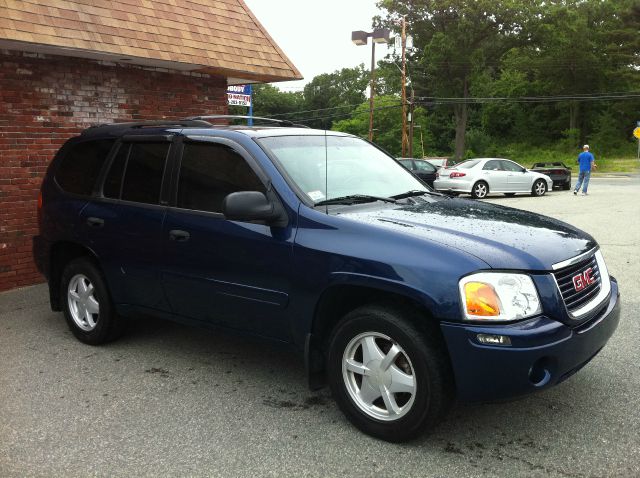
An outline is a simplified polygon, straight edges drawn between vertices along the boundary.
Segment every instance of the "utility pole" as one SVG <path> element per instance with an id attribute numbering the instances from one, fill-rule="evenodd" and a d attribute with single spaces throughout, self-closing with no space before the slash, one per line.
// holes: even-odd
<path id="1" fill-rule="evenodd" d="M 409 157 L 413 158 L 413 151 L 414 129 L 414 94 L 413 83 L 411 86 L 411 98 L 409 106 L 410 111 L 409 114 Z"/>
<path id="2" fill-rule="evenodd" d="M 408 144 L 407 125 L 407 109 L 406 86 L 406 17 L 404 15 L 402 21 L 402 32 L 401 36 L 402 52 L 402 157 L 406 157 L 406 153 Z"/>
<path id="3" fill-rule="evenodd" d="M 375 46 L 376 42 L 372 41 L 371 69 L 370 93 L 369 98 L 369 134 L 368 138 L 370 142 L 373 142 L 373 119 L 374 105 L 375 83 Z"/>

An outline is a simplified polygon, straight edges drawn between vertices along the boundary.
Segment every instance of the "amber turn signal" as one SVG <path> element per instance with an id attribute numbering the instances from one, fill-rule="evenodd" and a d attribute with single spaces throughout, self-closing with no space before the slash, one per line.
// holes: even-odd
<path id="1" fill-rule="evenodd" d="M 494 289 L 491 285 L 481 282 L 467 282 L 464 287 L 467 314 L 475 316 L 500 316 L 500 301 Z"/>

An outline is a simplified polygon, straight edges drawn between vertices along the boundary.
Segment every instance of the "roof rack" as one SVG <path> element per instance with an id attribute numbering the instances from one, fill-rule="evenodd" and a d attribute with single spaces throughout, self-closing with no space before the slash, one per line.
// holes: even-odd
<path id="1" fill-rule="evenodd" d="M 244 119 L 246 120 L 251 119 L 255 121 L 262 121 L 276 124 L 280 126 L 289 127 L 296 127 L 309 128 L 309 126 L 295 123 L 291 121 L 287 120 L 280 120 L 271 118 L 251 116 L 237 115 L 206 115 L 202 116 L 197 116 L 186 118 L 187 121 L 196 121 L 222 119 Z"/>
<path id="2" fill-rule="evenodd" d="M 107 128 L 115 130 L 130 129 L 149 127 L 175 126 L 182 127 L 206 127 L 208 128 L 212 126 L 209 122 L 197 119 L 182 119 L 180 120 L 154 120 L 135 122 L 125 122 L 105 123 L 91 126 L 83 131 L 81 134 L 88 134 L 96 132 L 99 129 L 105 129 Z"/>

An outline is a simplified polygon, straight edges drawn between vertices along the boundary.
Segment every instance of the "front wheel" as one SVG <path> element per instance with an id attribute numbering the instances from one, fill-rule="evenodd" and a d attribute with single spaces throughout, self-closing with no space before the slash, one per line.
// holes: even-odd
<path id="1" fill-rule="evenodd" d="M 408 318 L 411 312 L 384 306 L 364 306 L 346 315 L 335 328 L 329 341 L 328 362 L 328 379 L 333 394 L 341 410 L 354 425 L 367 434 L 387 441 L 400 442 L 413 438 L 425 428 L 434 424 L 446 409 L 452 398 L 451 373 L 447 358 L 435 328 L 433 334 L 425 334 L 417 329 Z"/>
<path id="2" fill-rule="evenodd" d="M 487 183 L 483 181 L 479 181 L 474 185 L 472 189 L 471 194 L 474 199 L 481 199 L 485 198 L 488 194 L 489 192 L 489 188 Z"/>
<path id="3" fill-rule="evenodd" d="M 534 181 L 531 194 L 533 196 L 542 196 L 546 193 L 547 189 L 547 186 L 545 181 L 541 179 Z"/>

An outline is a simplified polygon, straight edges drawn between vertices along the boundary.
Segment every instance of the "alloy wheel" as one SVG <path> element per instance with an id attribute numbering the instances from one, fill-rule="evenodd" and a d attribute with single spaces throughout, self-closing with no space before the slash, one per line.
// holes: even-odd
<path id="1" fill-rule="evenodd" d="M 349 342 L 344 352 L 342 362 L 342 370 L 343 380 L 350 397 L 359 409 L 371 417 L 384 421 L 394 421 L 406 415 L 413 405 L 417 389 L 415 373 L 409 357 L 400 345 L 388 336 L 373 331 L 359 334 Z"/>
<path id="2" fill-rule="evenodd" d="M 82 274 L 76 274 L 69 282 L 67 295 L 69 310 L 71 316 L 75 324 L 81 329 L 86 332 L 92 331 L 96 326 L 99 316 L 99 303 L 95 295 L 95 288 L 89 278 Z"/>
<path id="3" fill-rule="evenodd" d="M 483 183 L 479 183 L 474 186 L 475 196 L 478 198 L 484 198 L 487 194 L 487 186 Z"/>

